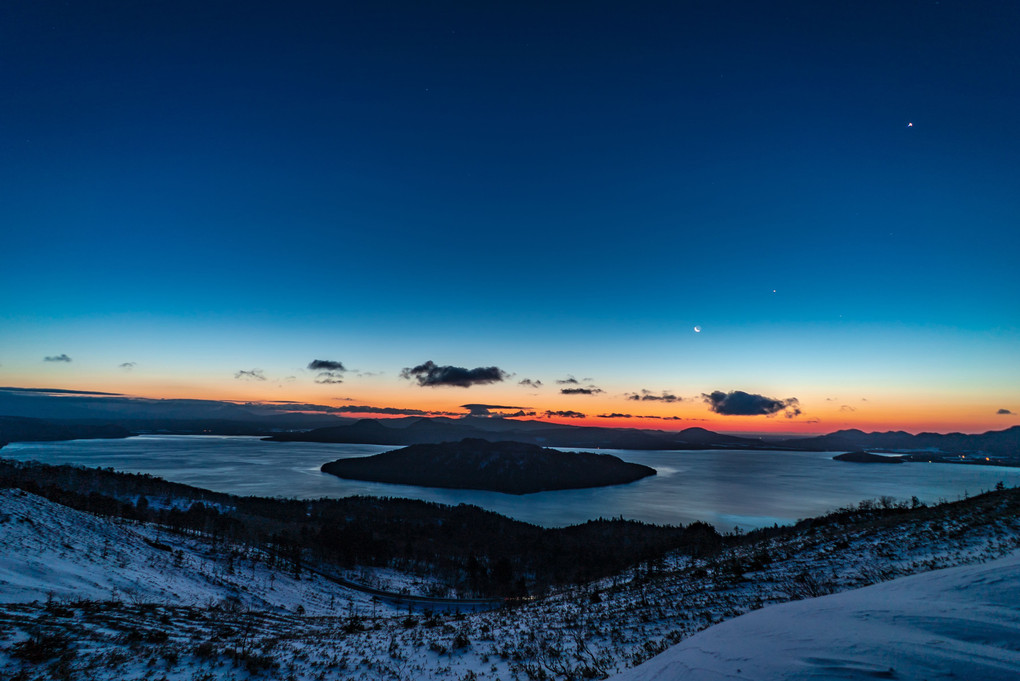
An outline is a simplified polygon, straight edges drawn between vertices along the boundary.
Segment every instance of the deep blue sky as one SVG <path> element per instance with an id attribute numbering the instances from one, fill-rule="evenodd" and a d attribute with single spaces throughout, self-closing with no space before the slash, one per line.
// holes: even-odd
<path id="1" fill-rule="evenodd" d="M 0 225 L 3 247 L 0 368 L 14 371 L 8 382 L 36 384 L 31 363 L 80 341 L 79 362 L 100 346 L 124 359 L 160 355 L 162 371 L 186 372 L 206 360 L 200 349 L 158 340 L 206 336 L 219 352 L 232 343 L 253 349 L 242 361 L 272 365 L 271 356 L 312 337 L 324 353 L 388 373 L 428 359 L 467 366 L 516 363 L 516 372 L 590 373 L 619 382 L 629 373 L 678 387 L 695 368 L 706 382 L 693 393 L 752 384 L 796 395 L 799 384 L 763 380 L 787 352 L 815 358 L 800 374 L 847 370 L 845 381 L 932 344 L 951 346 L 930 362 L 943 367 L 984 352 L 991 364 L 970 379 L 972 392 L 1015 352 L 1020 321 L 1017 226 L 1020 222 L 1020 2 L 830 2 L 482 3 L 11 2 L 0 5 Z M 696 325 L 719 332 L 720 351 L 689 365 L 658 353 Z M 897 339 L 847 360 L 854 336 Z M 420 337 L 386 356 L 384 336 Z M 262 334 L 267 358 L 259 361 L 252 338 Z M 839 352 L 822 357 L 833 338 L 843 338 Z M 575 367 L 566 362 L 577 352 L 592 359 Z"/>

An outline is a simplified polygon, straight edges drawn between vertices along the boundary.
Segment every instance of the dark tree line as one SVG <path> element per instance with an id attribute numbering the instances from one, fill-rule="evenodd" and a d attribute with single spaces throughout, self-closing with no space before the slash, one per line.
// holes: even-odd
<path id="1" fill-rule="evenodd" d="M 450 506 L 414 500 L 367 497 L 303 500 L 232 496 L 169 482 L 152 476 L 118 473 L 108 469 L 42 465 L 0 460 L 0 487 L 19 488 L 73 508 L 95 514 L 158 523 L 176 532 L 205 534 L 213 540 L 245 544 L 263 549 L 277 562 L 299 573 L 304 565 L 326 567 L 387 566 L 439 577 L 445 583 L 483 595 L 524 595 L 555 585 L 579 583 L 611 575 L 635 564 L 654 562 L 673 549 L 704 555 L 718 550 L 724 539 L 710 526 L 701 522 L 684 526 L 659 526 L 617 519 L 601 519 L 565 528 L 542 528 L 472 506 Z"/>

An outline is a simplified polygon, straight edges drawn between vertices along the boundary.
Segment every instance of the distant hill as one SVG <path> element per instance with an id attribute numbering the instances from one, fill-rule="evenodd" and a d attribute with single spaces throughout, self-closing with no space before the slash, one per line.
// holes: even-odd
<path id="1" fill-rule="evenodd" d="M 417 486 L 497 491 L 512 494 L 525 494 L 544 491 L 593 487 L 628 483 L 657 473 L 653 468 L 623 461 L 612 455 L 583 452 L 564 452 L 525 443 L 503 441 L 491 442 L 482 439 L 468 438 L 460 441 L 435 444 L 420 444 L 372 456 L 341 459 L 322 465 L 321 471 L 345 478 Z"/>
<path id="2" fill-rule="evenodd" d="M 125 438 L 133 434 L 128 430 L 117 425 L 75 424 L 48 421 L 42 419 L 0 416 L 0 446 L 13 442 L 40 441 L 57 441 L 81 439 L 114 438 Z"/>
<path id="3" fill-rule="evenodd" d="M 775 444 L 790 449 L 804 449 L 816 451 L 863 450 L 907 451 L 930 450 L 948 454 L 981 454 L 1015 459 L 1020 457 L 1020 425 L 1001 431 L 989 431 L 982 434 L 969 434 L 957 433 L 943 434 L 926 432 L 915 435 L 902 431 L 895 431 L 866 433 L 857 429 L 841 430 L 824 436 L 783 441 Z"/>
<path id="4" fill-rule="evenodd" d="M 184 399 L 152 399 L 86 391 L 0 387 L 0 415 L 91 425 L 117 424 L 135 432 L 165 432 L 263 435 L 286 429 L 307 429 L 354 422 L 355 419 L 323 413 L 286 412 L 288 404 L 241 404 L 212 400 Z"/>

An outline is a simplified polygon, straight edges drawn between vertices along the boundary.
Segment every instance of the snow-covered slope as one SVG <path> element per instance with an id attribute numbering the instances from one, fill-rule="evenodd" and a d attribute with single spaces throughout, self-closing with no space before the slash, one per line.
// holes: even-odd
<path id="1" fill-rule="evenodd" d="M 604 678 L 653 659 L 637 673 L 656 673 L 660 653 L 676 644 L 718 634 L 714 626 L 749 612 L 775 613 L 775 604 L 879 583 L 896 594 L 894 578 L 964 565 L 988 566 L 1004 556 L 1013 556 L 1009 574 L 1016 585 L 1016 556 L 1020 548 L 1020 493 L 1009 490 L 953 504 L 835 522 L 810 523 L 803 529 L 743 542 L 697 558 L 676 554 L 594 583 L 565 588 L 511 608 L 475 613 L 440 612 L 429 615 L 390 608 L 303 571 L 297 580 L 286 563 L 272 565 L 264 552 L 199 536 L 180 536 L 153 525 L 87 515 L 23 492 L 0 489 L 0 679 L 87 678 L 91 681 L 243 679 L 250 675 L 303 681 L 380 679 L 517 680 Z M 900 624 L 915 632 L 904 639 L 914 646 L 944 637 L 944 650 L 987 643 L 1015 653 L 1020 647 L 1001 613 L 968 614 L 965 609 L 1017 603 L 1019 593 L 989 591 L 1001 588 L 989 577 L 963 589 L 949 586 L 914 600 L 942 599 L 946 609 L 929 609 L 924 629 L 916 612 L 910 622 L 890 616 L 881 633 L 853 645 L 885 640 Z M 734 659 L 754 661 L 762 648 L 795 667 L 753 675 L 738 664 L 732 678 L 880 678 L 895 670 L 893 678 L 926 678 L 906 673 L 921 663 L 899 666 L 861 646 L 862 659 L 817 651 L 839 649 L 839 639 L 785 652 L 781 637 L 767 640 Z M 817 615 L 833 634 L 861 632 L 895 599 L 891 594 Z M 380 578 L 383 588 L 422 588 L 403 574 L 367 568 L 361 579 Z M 1020 660 L 1004 659 L 1005 678 L 1020 678 Z M 986 661 L 990 673 L 959 678 L 996 678 L 994 664 Z M 860 617 L 836 621 L 843 608 Z M 677 678 L 666 666 L 661 676 L 647 678 Z M 782 622 L 763 624 L 765 633 Z"/>
<path id="2" fill-rule="evenodd" d="M 174 605 L 211 605 L 228 599 L 243 609 L 294 611 L 299 605 L 308 614 L 334 614 L 345 606 L 369 604 L 369 597 L 342 588 L 306 571 L 298 580 L 288 569 L 271 569 L 266 554 L 243 547 L 210 545 L 208 541 L 162 532 L 152 526 L 90 515 L 53 503 L 34 495 L 14 489 L 0 489 L 0 603 L 77 599 L 164 603 Z"/>
<path id="3" fill-rule="evenodd" d="M 1020 552 L 982 565 L 948 568 L 842 593 L 768 607 L 714 626 L 695 635 L 640 666 L 613 677 L 615 681 L 720 681 L 726 679 L 856 679 L 883 678 L 918 679 L 970 679 L 1014 681 L 1020 677 Z"/>

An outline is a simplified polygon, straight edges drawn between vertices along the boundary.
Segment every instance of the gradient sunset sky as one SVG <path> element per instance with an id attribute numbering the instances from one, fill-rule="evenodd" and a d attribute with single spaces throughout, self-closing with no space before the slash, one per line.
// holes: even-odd
<path id="1" fill-rule="evenodd" d="M 828 432 L 839 428 L 984 431 L 1020 424 L 1020 3 L 1016 2 L 373 2 L 11 2 L 0 3 L 0 385 L 106 391 L 135 396 L 270 401 L 464 413 L 463 404 L 495 405 L 564 423 L 763 432 Z M 729 414 L 711 394 L 745 391 L 764 414 Z M 429 384 L 428 361 L 439 378 L 467 370 L 469 387 Z"/>

